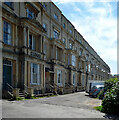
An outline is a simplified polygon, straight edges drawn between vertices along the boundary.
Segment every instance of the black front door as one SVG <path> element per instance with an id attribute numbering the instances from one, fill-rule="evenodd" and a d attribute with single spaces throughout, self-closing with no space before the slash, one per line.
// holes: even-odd
<path id="1" fill-rule="evenodd" d="M 12 85 L 12 66 L 8 65 L 3 65 L 3 89 L 7 89 L 7 83 L 10 85 Z"/>

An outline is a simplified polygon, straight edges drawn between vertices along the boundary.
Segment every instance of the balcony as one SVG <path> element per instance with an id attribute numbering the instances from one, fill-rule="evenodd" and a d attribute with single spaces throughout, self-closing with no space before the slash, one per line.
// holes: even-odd
<path id="1" fill-rule="evenodd" d="M 59 39 L 51 38 L 51 40 L 52 44 L 58 46 L 60 48 L 65 48 L 65 45 L 61 39 Z"/>
<path id="2" fill-rule="evenodd" d="M 55 59 L 51 59 L 51 63 L 52 62 L 58 65 L 64 66 L 65 64 L 63 61 Z"/>
<path id="3" fill-rule="evenodd" d="M 32 50 L 26 47 L 23 47 L 22 49 L 22 53 L 24 53 L 26 55 L 39 59 L 43 59 L 44 55 L 44 54 L 34 50 Z"/>

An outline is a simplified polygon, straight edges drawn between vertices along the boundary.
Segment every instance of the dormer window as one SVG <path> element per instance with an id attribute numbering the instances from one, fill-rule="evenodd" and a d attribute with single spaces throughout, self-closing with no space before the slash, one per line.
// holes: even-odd
<path id="1" fill-rule="evenodd" d="M 27 17 L 31 19 L 34 19 L 35 18 L 35 14 L 30 10 L 27 8 Z"/>
<path id="2" fill-rule="evenodd" d="M 54 19 L 58 20 L 58 17 L 55 13 L 54 15 Z"/>

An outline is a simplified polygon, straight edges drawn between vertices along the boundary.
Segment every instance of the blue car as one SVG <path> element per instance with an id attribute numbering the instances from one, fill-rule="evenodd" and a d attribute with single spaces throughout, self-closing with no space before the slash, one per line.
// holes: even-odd
<path id="1" fill-rule="evenodd" d="M 93 97 L 97 97 L 97 96 L 104 88 L 104 86 L 102 85 L 95 85 L 97 86 L 93 86 L 89 94 L 90 95 Z"/>

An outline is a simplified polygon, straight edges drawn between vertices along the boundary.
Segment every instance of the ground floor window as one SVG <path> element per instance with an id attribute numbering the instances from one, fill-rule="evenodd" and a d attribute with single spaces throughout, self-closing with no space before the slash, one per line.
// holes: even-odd
<path id="1" fill-rule="evenodd" d="M 73 75 L 73 85 L 75 85 L 75 72 Z"/>
<path id="2" fill-rule="evenodd" d="M 62 84 L 62 71 L 61 70 L 57 70 L 57 82 L 58 84 Z"/>
<path id="3" fill-rule="evenodd" d="M 31 63 L 31 84 L 40 84 L 40 66 L 37 64 Z"/>

